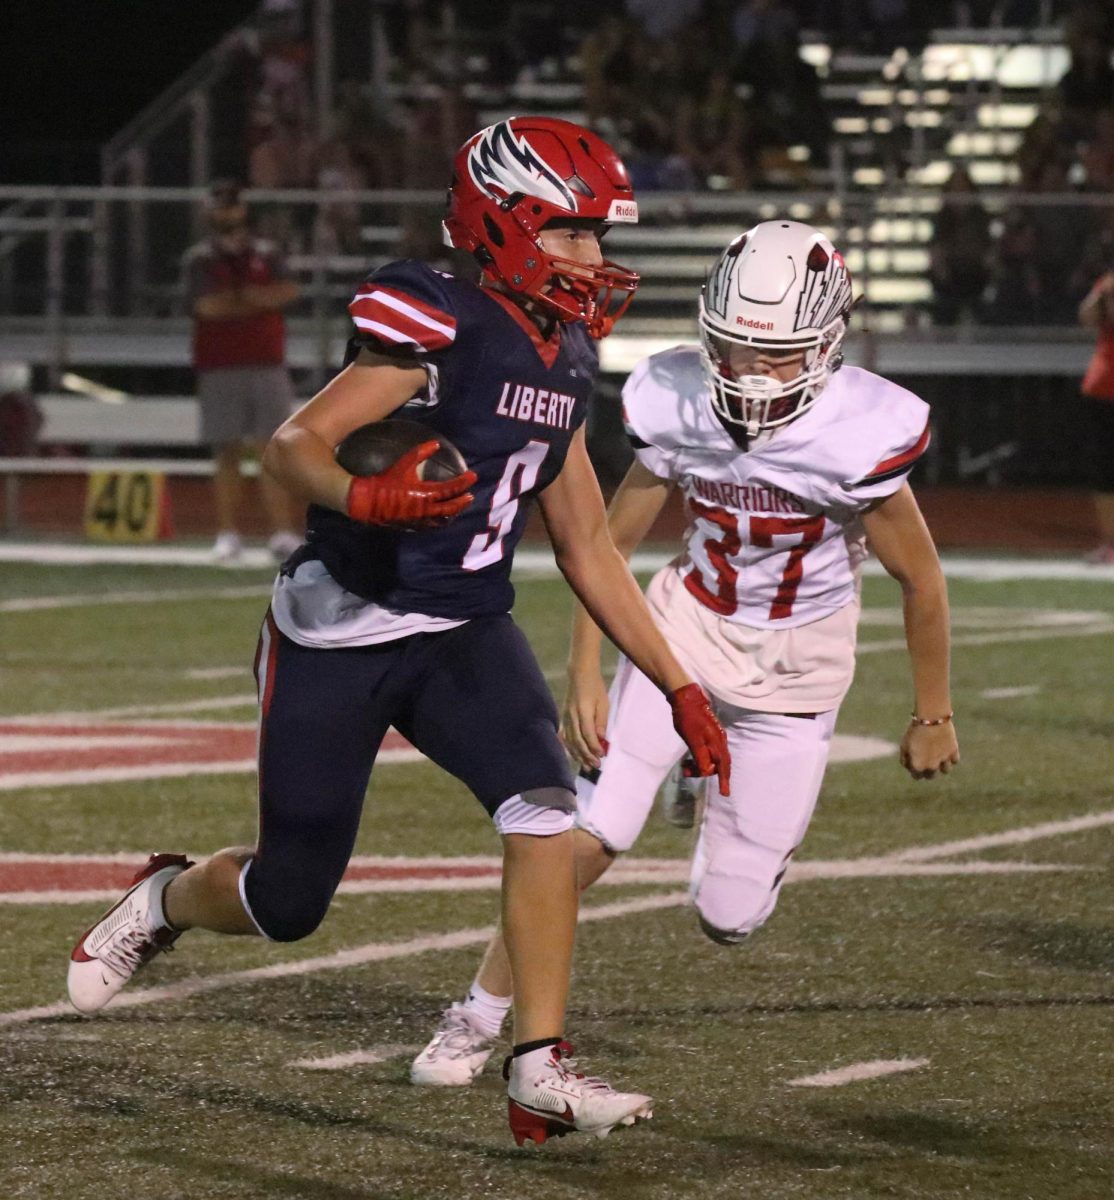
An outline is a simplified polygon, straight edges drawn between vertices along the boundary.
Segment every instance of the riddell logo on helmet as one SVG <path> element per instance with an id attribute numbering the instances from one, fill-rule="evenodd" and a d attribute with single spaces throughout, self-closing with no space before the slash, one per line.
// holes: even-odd
<path id="1" fill-rule="evenodd" d="M 612 199 L 607 216 L 607 221 L 629 222 L 634 223 L 638 221 L 638 207 L 636 202 L 617 199 Z"/>
<path id="2" fill-rule="evenodd" d="M 736 317 L 736 324 L 748 328 L 767 331 L 774 328 L 773 322 L 764 322 L 751 319 L 740 315 Z"/>

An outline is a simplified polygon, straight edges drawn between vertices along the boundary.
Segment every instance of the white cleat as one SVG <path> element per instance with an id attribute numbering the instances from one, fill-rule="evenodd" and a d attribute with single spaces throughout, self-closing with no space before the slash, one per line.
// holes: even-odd
<path id="1" fill-rule="evenodd" d="M 411 1082 L 416 1085 L 433 1086 L 469 1086 L 480 1073 L 493 1051 L 492 1040 L 476 1029 L 469 1020 L 467 1011 L 461 1003 L 455 1002 L 444 1013 L 443 1019 L 430 1042 L 412 1062 L 410 1072 Z"/>
<path id="2" fill-rule="evenodd" d="M 223 565 L 233 565 L 242 558 L 244 548 L 242 540 L 236 532 L 225 531 L 218 534 L 215 540 L 211 553 L 212 559 L 217 563 Z"/>
<path id="3" fill-rule="evenodd" d="M 504 1065 L 504 1077 L 508 1079 L 508 1114 L 511 1131 L 517 1145 L 521 1146 L 528 1140 L 540 1145 L 550 1136 L 560 1137 L 571 1132 L 586 1132 L 604 1139 L 615 1127 L 634 1125 L 638 1119 L 650 1119 L 652 1115 L 652 1098 L 646 1094 L 617 1092 L 604 1080 L 577 1072 L 571 1044 L 563 1041 L 554 1047 L 551 1059 L 532 1077 L 522 1078 L 512 1065 L 513 1060 L 508 1058 Z"/>
<path id="4" fill-rule="evenodd" d="M 180 933 L 165 924 L 162 914 L 162 894 L 170 880 L 193 864 L 184 855 L 154 854 L 135 878 L 129 891 L 82 936 L 71 953 L 67 982 L 70 1001 L 82 1013 L 93 1013 L 105 1006 L 139 969 L 159 953 L 170 948 Z"/>
<path id="5" fill-rule="evenodd" d="M 665 820 L 676 827 L 690 829 L 694 826 L 698 807 L 703 798 L 707 779 L 699 777 L 686 775 L 683 770 L 689 761 L 687 758 L 680 761 L 671 771 L 662 787 L 660 799 L 661 810 Z"/>

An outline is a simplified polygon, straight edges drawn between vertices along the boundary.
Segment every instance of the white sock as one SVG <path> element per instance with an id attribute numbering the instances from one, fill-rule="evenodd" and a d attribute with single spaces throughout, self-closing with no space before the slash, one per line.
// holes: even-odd
<path id="1" fill-rule="evenodd" d="M 543 1071 L 553 1056 L 553 1045 L 549 1044 L 513 1057 L 511 1061 L 511 1070 L 513 1079 L 519 1083 L 531 1079 Z"/>
<path id="2" fill-rule="evenodd" d="M 503 997 L 494 995 L 487 991 L 476 980 L 470 987 L 463 1004 L 473 1025 L 485 1036 L 494 1039 L 500 1034 L 504 1020 L 512 1005 L 512 996 Z"/>

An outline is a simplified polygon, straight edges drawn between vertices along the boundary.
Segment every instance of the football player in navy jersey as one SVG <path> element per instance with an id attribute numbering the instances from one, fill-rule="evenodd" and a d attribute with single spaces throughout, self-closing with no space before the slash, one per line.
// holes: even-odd
<path id="1" fill-rule="evenodd" d="M 637 275 L 603 259 L 599 239 L 610 224 L 638 219 L 626 170 L 614 152 L 590 131 L 559 119 L 516 117 L 475 133 L 457 154 L 444 229 L 448 242 L 475 255 L 484 273 L 479 287 L 410 261 L 391 264 L 370 275 L 349 306 L 356 327 L 344 370 L 275 433 L 264 457 L 265 470 L 310 501 L 307 542 L 282 567 L 255 661 L 260 700 L 259 831 L 257 846 L 226 849 L 198 866 L 176 855 L 154 855 L 125 897 L 82 937 L 71 956 L 68 992 L 80 1011 L 95 1012 L 147 961 L 192 926 L 290 941 L 309 935 L 323 918 L 350 859 L 374 758 L 389 725 L 469 787 L 493 818 L 504 845 L 503 929 L 515 984 L 515 1046 L 507 1067 L 510 1124 L 517 1143 L 581 1129 L 599 1134 L 651 1114 L 648 1095 L 620 1092 L 575 1070 L 563 1027 L 578 901 L 573 852 L 574 783 L 557 731 L 557 711 L 534 658 L 511 618 L 510 562 L 536 497 L 560 568 L 595 621 L 669 700 L 677 731 L 704 772 L 728 789 L 730 764 L 724 736 L 703 692 L 670 652 L 610 535 L 600 491 L 585 448 L 584 422 L 597 364 L 593 340 L 607 335 L 637 287 Z M 432 437 L 379 475 L 352 477 L 335 462 L 334 449 L 353 428 L 397 414 L 428 424 Z M 433 433 L 443 434 L 462 452 L 469 470 L 445 482 L 425 481 L 419 467 L 438 448 Z"/>

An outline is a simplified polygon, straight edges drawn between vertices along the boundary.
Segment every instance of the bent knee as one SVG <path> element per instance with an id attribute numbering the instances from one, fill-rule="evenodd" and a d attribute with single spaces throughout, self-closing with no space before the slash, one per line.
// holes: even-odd
<path id="1" fill-rule="evenodd" d="M 253 911 L 252 915 L 264 936 L 269 940 L 277 942 L 295 942 L 308 937 L 318 929 L 327 911 L 327 907 L 310 909 L 271 909 L 260 915 Z"/>
<path id="2" fill-rule="evenodd" d="M 776 905 L 777 891 L 765 891 L 756 895 L 756 889 L 745 887 L 717 886 L 706 879 L 694 900 L 701 929 L 707 937 L 721 945 L 738 945 L 768 921 Z"/>
<path id="3" fill-rule="evenodd" d="M 250 881 L 252 877 L 249 872 L 243 896 L 248 913 L 258 929 L 267 939 L 277 942 L 294 942 L 309 936 L 317 930 L 327 913 L 332 897 L 332 891 L 328 893 L 286 888 L 252 887 Z"/>

